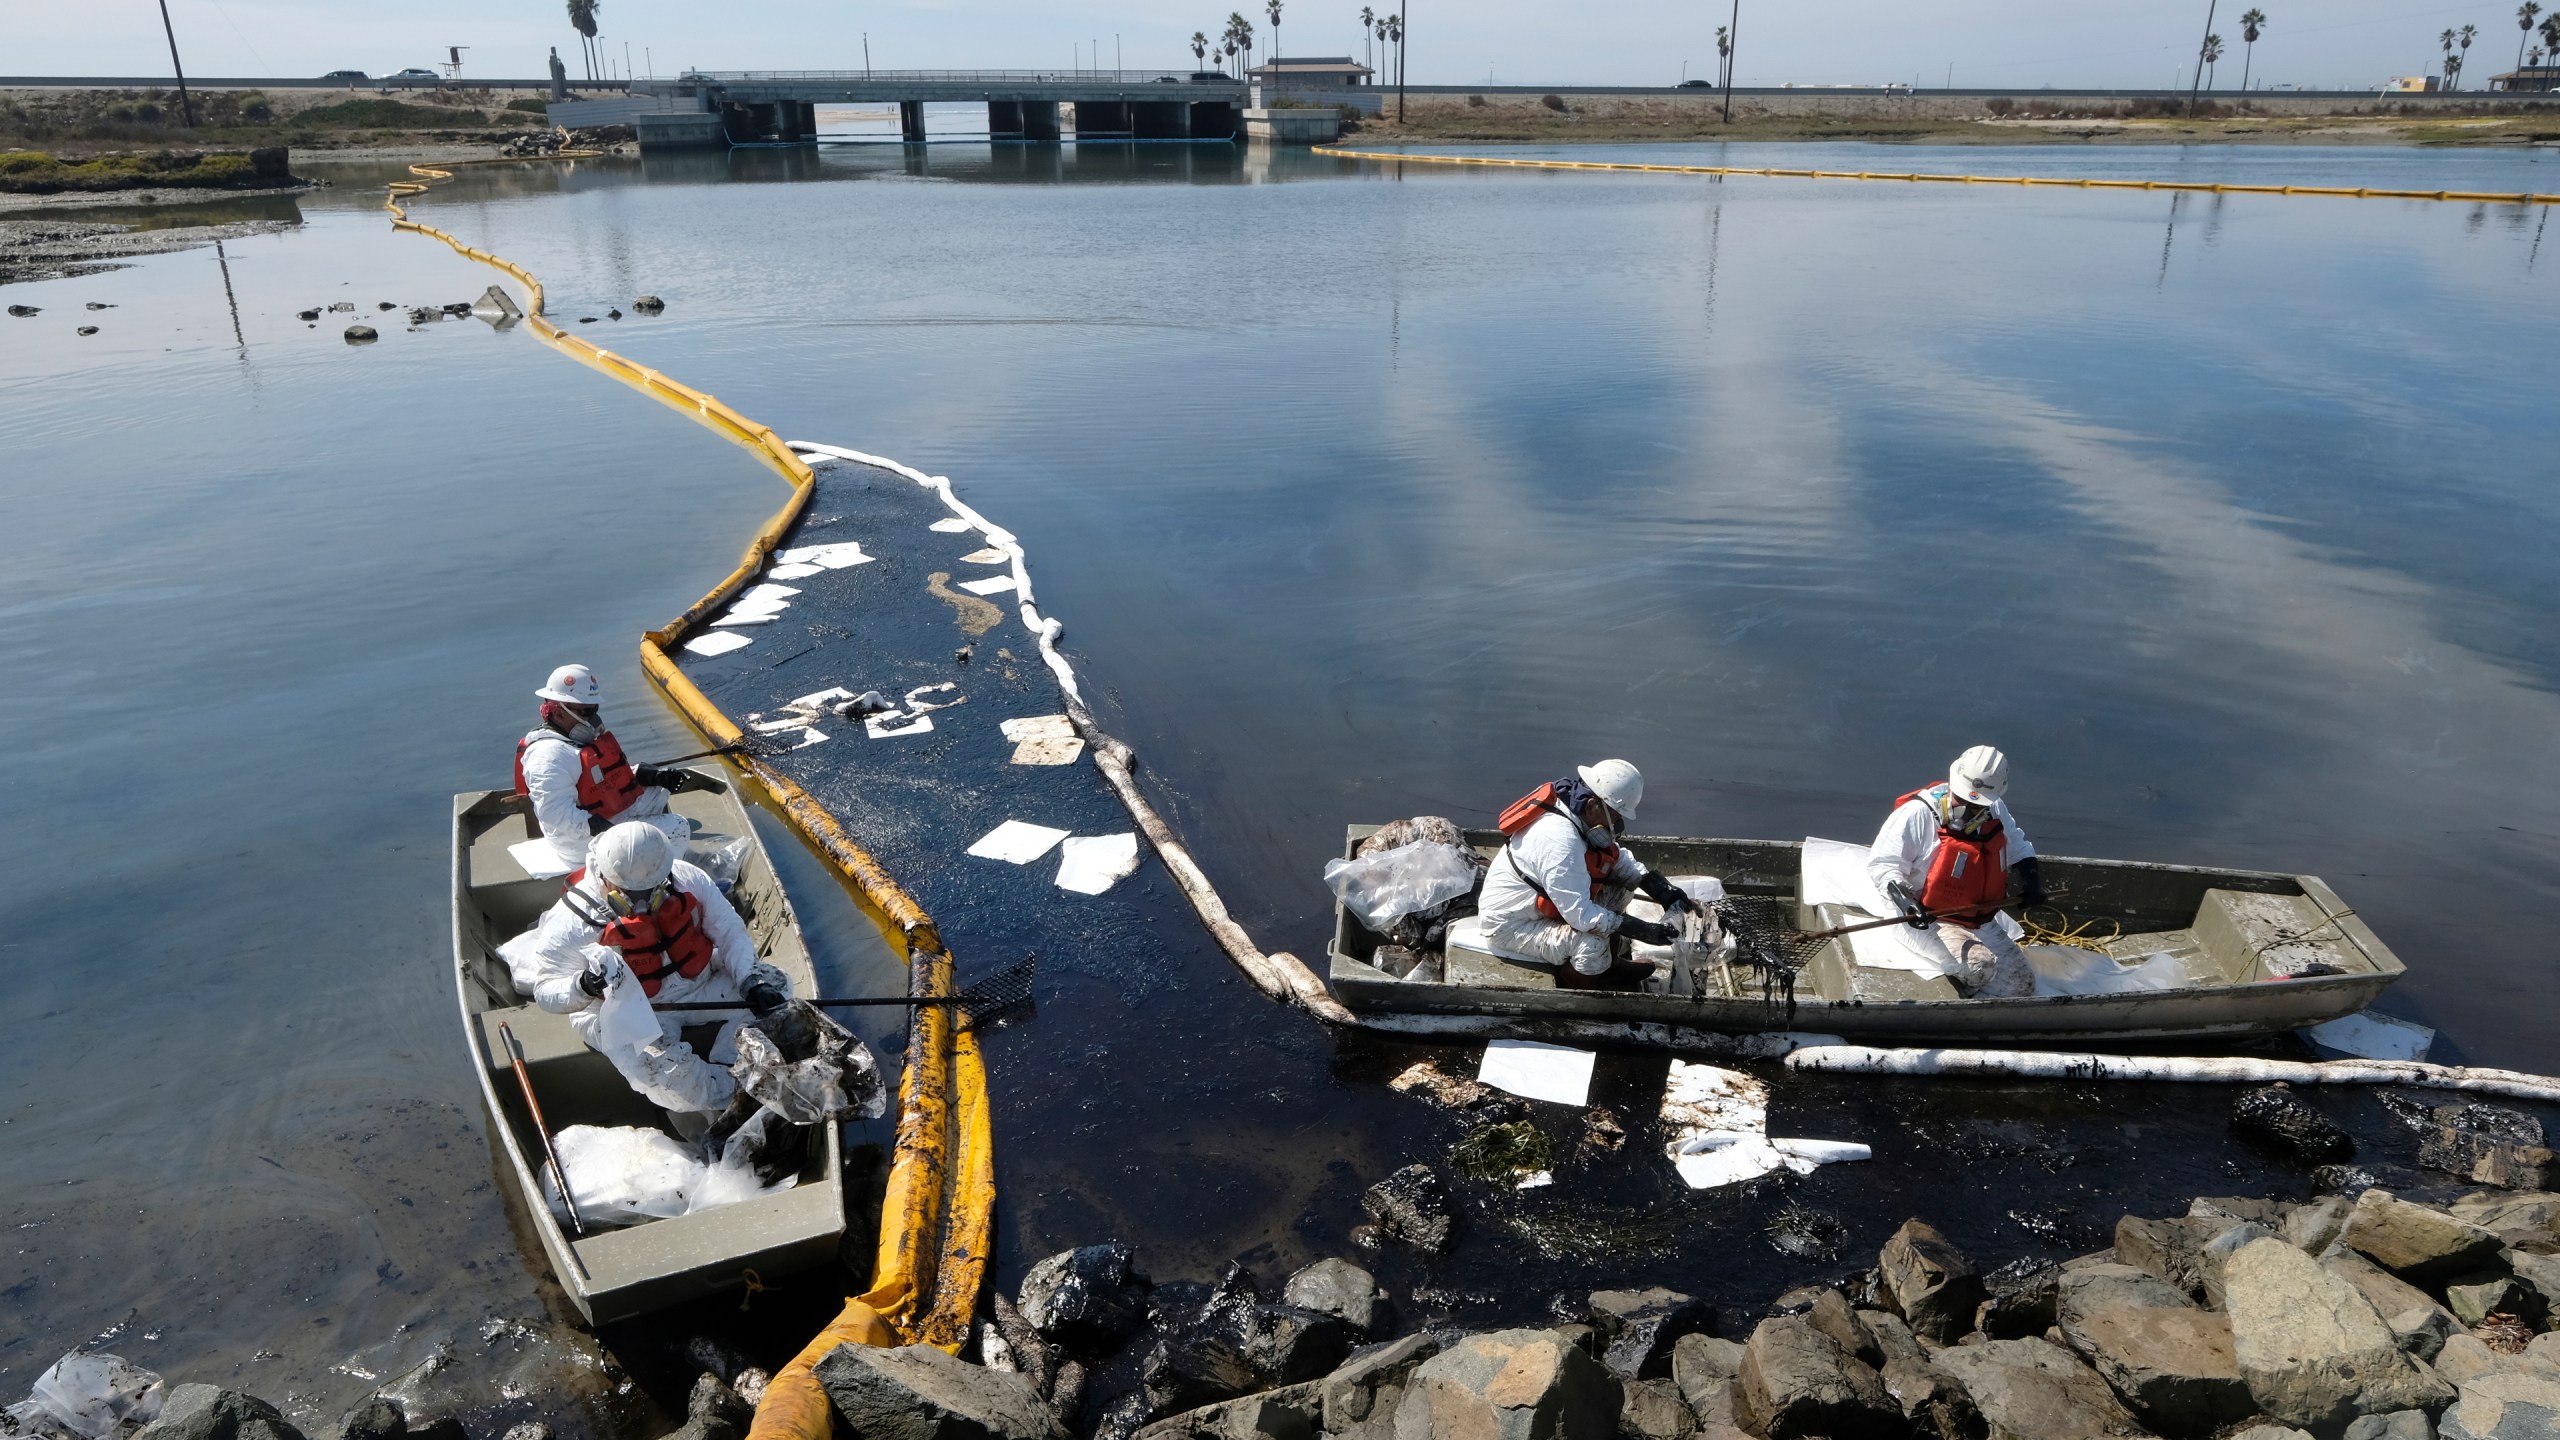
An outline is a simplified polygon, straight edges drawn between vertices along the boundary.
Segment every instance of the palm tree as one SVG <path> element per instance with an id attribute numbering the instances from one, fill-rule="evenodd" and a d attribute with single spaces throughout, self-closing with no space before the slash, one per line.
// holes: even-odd
<path id="1" fill-rule="evenodd" d="M 2453 29 L 2448 28 L 2440 33 L 2440 44 L 2444 53 L 2444 62 L 2443 67 L 2446 89 L 2453 89 L 2455 77 L 2458 73 L 2458 63 L 2453 56 L 2456 33 Z"/>
<path id="2" fill-rule="evenodd" d="M 2217 34 L 2208 34 L 2199 56 L 2207 66 L 2207 77 L 2206 88 L 2213 88 L 2211 74 L 2223 52 L 2224 40 Z"/>
<path id="3" fill-rule="evenodd" d="M 1196 31 L 1190 40 L 1190 45 L 1195 55 L 1195 66 L 1205 66 L 1209 46 L 1209 42 L 1204 32 Z"/>
<path id="4" fill-rule="evenodd" d="M 2244 42 L 2244 76 L 2242 88 L 2244 92 L 2248 90 L 2254 43 L 2267 23 L 2267 17 L 2261 9 L 2252 8 L 2244 13 L 2241 19 Z"/>
<path id="5" fill-rule="evenodd" d="M 2459 42 L 2462 54 L 2458 57 L 2456 66 L 2457 88 L 2460 74 L 2467 64 L 2467 52 L 2476 37 L 2477 29 L 2476 25 L 2467 24 L 2460 29 Z"/>
<path id="6" fill-rule="evenodd" d="M 1272 62 L 1275 66 L 1281 58 L 1280 41 L 1280 28 L 1283 5 L 1283 0 L 1267 0 L 1266 11 L 1273 28 L 1273 40 L 1271 52 Z"/>
<path id="7" fill-rule="evenodd" d="M 1375 60 L 1374 51 L 1369 48 L 1376 22 L 1376 18 L 1371 7 L 1365 5 L 1360 12 L 1360 20 L 1364 35 L 1364 60 L 1371 66 L 1373 79 L 1375 72 Z"/>
<path id="8" fill-rule="evenodd" d="M 2534 0 L 2526 0 L 2517 11 L 2520 32 L 2518 68 L 2522 68 L 2524 50 L 2534 27 L 2535 19 L 2542 9 Z"/>
<path id="9" fill-rule="evenodd" d="M 2556 8 L 2545 16 L 2540 27 L 2546 57 L 2560 57 L 2560 8 Z"/>
<path id="10" fill-rule="evenodd" d="M 1715 34 L 1718 59 L 1717 85 L 1721 86 L 1729 64 L 1731 49 L 1730 33 L 1728 27 L 1717 27 Z"/>
<path id="11" fill-rule="evenodd" d="M 570 21 L 582 38 L 582 48 L 586 57 L 586 77 L 592 82 L 596 76 L 593 42 L 598 34 L 597 11 L 601 0 L 567 0 L 567 8 Z"/>

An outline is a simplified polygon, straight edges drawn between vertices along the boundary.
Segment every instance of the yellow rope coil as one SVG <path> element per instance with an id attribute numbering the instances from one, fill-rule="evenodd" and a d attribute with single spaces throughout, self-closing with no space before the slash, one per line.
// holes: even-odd
<path id="1" fill-rule="evenodd" d="M 1866 181 L 1979 183 L 2090 188 L 2136 188 L 2147 190 L 2403 199 L 2541 205 L 2560 204 L 2560 194 L 2427 191 L 2163 181 L 1882 172 L 1841 172 L 1804 169 L 1671 165 L 1366 151 L 1316 145 L 1312 153 L 1330 157 L 1393 163 L 1774 178 L 1835 179 Z"/>

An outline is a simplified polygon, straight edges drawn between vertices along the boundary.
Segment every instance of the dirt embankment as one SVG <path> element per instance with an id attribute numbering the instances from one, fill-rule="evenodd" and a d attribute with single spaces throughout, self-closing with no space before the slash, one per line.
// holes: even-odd
<path id="1" fill-rule="evenodd" d="M 300 151 L 495 145 L 531 130 L 549 129 L 540 92 L 427 88 L 388 95 L 369 90 L 192 91 L 193 125 L 189 124 L 174 90 L 23 89 L 0 91 L 0 150 L 39 150 L 70 160 L 139 149 L 244 150 L 279 147 Z"/>
<path id="2" fill-rule="evenodd" d="M 2159 143 L 2515 145 L 2560 143 L 2560 107 L 2519 105 L 2507 114 L 2486 103 L 2476 112 L 2450 116 L 2436 108 L 2399 111 L 2381 104 L 2341 107 L 2341 114 L 2277 113 L 2250 105 L 2203 101 L 2191 117 L 2176 103 L 2146 99 L 2057 102 L 1990 97 L 1974 105 L 1917 107 L 1887 99 L 1826 109 L 1737 97 L 1729 124 L 1717 97 L 1702 91 L 1696 96 L 1457 94 L 1408 95 L 1400 124 L 1392 95 L 1381 117 L 1362 117 L 1350 131 L 1362 141 L 1575 143 L 1714 140 L 1791 141 L 1841 140 L 1936 144 Z"/>

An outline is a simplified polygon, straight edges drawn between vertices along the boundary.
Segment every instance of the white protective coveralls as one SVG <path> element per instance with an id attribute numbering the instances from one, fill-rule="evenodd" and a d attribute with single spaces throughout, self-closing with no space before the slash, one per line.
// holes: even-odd
<path id="1" fill-rule="evenodd" d="M 1486 939 L 1498 947 L 1553 964 L 1568 964 L 1589 977 L 1605 973 L 1611 965 L 1611 940 L 1621 923 L 1631 890 L 1647 871 L 1622 844 L 1599 901 L 1592 899 L 1592 878 L 1585 859 L 1590 847 L 1579 825 L 1560 813 L 1542 814 L 1490 863 L 1477 907 Z M 1539 911 L 1533 879 L 1564 919 L 1552 921 Z"/>
<path id="2" fill-rule="evenodd" d="M 2033 995 L 2035 986 L 2032 968 L 1995 913 L 1973 928 L 1944 919 L 1906 936 L 1918 950 L 1929 951 L 1932 937 L 1945 956 L 1945 973 L 1965 989 L 1968 996 L 2003 998 Z M 1941 817 L 1936 804 L 1945 795 L 1945 787 L 1935 785 L 1896 808 L 1884 822 L 1871 848 L 1866 870 L 1878 896 L 1889 903 L 1888 881 L 1898 881 L 1915 895 L 1921 894 L 1940 844 Z M 2003 830 L 2003 864 L 2011 868 L 2036 852 L 2003 801 L 1994 800 L 1989 808 Z"/>
<path id="3" fill-rule="evenodd" d="M 702 924 L 714 943 L 713 960 L 697 977 L 669 974 L 652 1000 L 664 1003 L 739 1002 L 737 1011 L 658 1012 L 659 1038 L 636 1048 L 614 1049 L 598 1042 L 603 1001 L 588 995 L 578 984 L 582 972 L 601 966 L 608 976 L 608 1001 L 621 986 L 638 996 L 640 983 L 612 948 L 597 943 L 602 927 L 579 911 L 608 915 L 602 878 L 590 872 L 542 916 L 533 929 L 498 947 L 519 988 L 547 1012 L 571 1014 L 571 1025 L 589 1045 L 602 1051 L 638 1093 L 669 1111 L 721 1112 L 736 1094 L 736 1083 L 726 1066 L 735 1058 L 735 1032 L 748 1016 L 740 996 L 751 976 L 758 975 L 787 994 L 792 987 L 779 970 L 759 960 L 756 943 L 739 915 L 704 870 L 679 859 L 672 866 L 671 882 L 700 902 Z M 681 1026 L 722 1025 L 707 1062 L 679 1034 Z"/>
<path id="4" fill-rule="evenodd" d="M 557 855 L 574 870 L 586 864 L 591 837 L 590 818 L 577 802 L 581 747 L 560 732 L 543 725 L 528 733 L 521 755 L 525 787 L 538 828 Z M 601 817 L 608 822 L 644 821 L 664 831 L 681 848 L 691 836 L 690 820 L 669 811 L 669 791 L 653 785 L 642 790 L 632 804 L 615 816 Z"/>

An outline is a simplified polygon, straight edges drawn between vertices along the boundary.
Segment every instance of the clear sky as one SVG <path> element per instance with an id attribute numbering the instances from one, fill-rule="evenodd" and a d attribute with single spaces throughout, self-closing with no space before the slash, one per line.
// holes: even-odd
<path id="1" fill-rule="evenodd" d="M 1091 63 L 1096 40 L 1103 67 L 1189 68 L 1192 31 L 1218 32 L 1235 1 L 925 0 L 860 6 L 835 0 L 774 0 L 730 7 L 691 0 L 601 0 L 601 28 L 617 68 L 627 43 L 633 69 L 860 69 L 866 31 L 876 68 L 1046 68 Z M 1984 86 L 2155 87 L 2181 83 L 2204 27 L 2207 0 L 1835 0 L 1819 5 L 1743 0 L 1739 84 L 1912 82 Z M 354 67 L 376 74 L 442 61 L 447 45 L 467 45 L 464 76 L 538 76 L 553 44 L 577 67 L 575 38 L 560 0 L 455 0 L 429 5 L 350 0 L 167 0 L 189 71 L 209 75 L 301 75 Z M 1422 0 L 1408 8 L 1414 83 L 1657 84 L 1713 72 L 1714 28 L 1728 20 L 1730 3 L 1612 0 L 1567 5 L 1516 0 Z M 2255 55 L 2252 80 L 2354 88 L 2438 68 L 2440 30 L 2478 25 L 2467 88 L 2514 64 L 2519 32 L 2510 0 L 2431 4 L 2424 0 L 2223 0 L 2214 27 L 2228 47 L 2215 81 L 2234 88 L 2241 74 L 2238 14 L 2253 3 L 2271 16 Z M 11 5 L 0 71 L 12 74 L 163 74 L 169 60 L 154 0 L 19 0 Z M 1281 35 L 1287 54 L 1362 53 L 1358 2 L 1285 0 Z M 1258 8 L 1247 13 L 1267 35 L 1268 20 Z"/>

